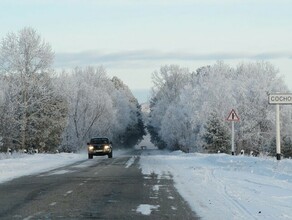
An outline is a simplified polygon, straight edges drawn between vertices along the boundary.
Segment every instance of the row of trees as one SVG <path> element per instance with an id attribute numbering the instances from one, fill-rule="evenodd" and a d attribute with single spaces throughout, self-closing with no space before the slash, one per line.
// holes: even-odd
<path id="1" fill-rule="evenodd" d="M 145 133 L 139 104 L 127 86 L 117 77 L 110 79 L 103 67 L 96 67 L 76 68 L 56 74 L 52 67 L 54 56 L 50 45 L 43 40 L 32 28 L 25 28 L 17 33 L 12 33 L 3 38 L 0 45 L 0 145 L 2 150 L 9 148 L 16 150 L 30 148 L 37 148 L 43 151 L 52 151 L 59 149 L 66 151 L 76 151 L 83 147 L 91 136 L 107 136 L 112 139 L 116 146 L 131 147 L 139 142 Z M 269 105 L 267 101 L 268 93 L 275 92 L 287 92 L 288 90 L 277 71 L 271 64 L 263 62 L 257 63 L 243 63 L 234 68 L 219 61 L 216 65 L 199 68 L 195 73 L 178 66 L 164 66 L 158 71 L 153 74 L 153 95 L 151 99 L 149 121 L 147 126 L 153 142 L 160 148 L 167 148 L 173 150 L 179 149 L 186 151 L 228 152 L 230 148 L 230 128 L 226 118 L 231 109 L 236 109 L 241 119 L 236 125 L 236 145 L 238 150 L 275 153 L 274 126 L 275 114 L 273 106 Z M 283 151 L 285 155 L 291 155 L 291 107 L 283 106 L 281 110 L 282 118 Z"/>
<path id="2" fill-rule="evenodd" d="M 230 124 L 225 120 L 232 108 L 237 110 L 241 121 L 235 124 L 235 133 L 237 151 L 244 150 L 248 152 L 252 151 L 273 153 L 275 148 L 275 107 L 268 104 L 268 94 L 274 92 L 288 92 L 287 88 L 279 75 L 277 70 L 269 63 L 264 62 L 248 63 L 241 63 L 235 68 L 218 61 L 215 65 L 203 67 L 194 72 L 190 72 L 187 68 L 183 68 L 175 65 L 169 66 L 163 66 L 160 71 L 154 72 L 153 76 L 154 88 L 150 106 L 151 110 L 148 125 L 148 129 L 151 135 L 152 141 L 160 148 L 167 148 L 173 150 L 180 149 L 184 151 L 230 152 L 230 137 L 231 133 Z M 283 152 L 291 147 L 291 136 L 290 132 L 292 128 L 291 117 L 291 108 L 288 106 L 281 106 L 282 127 L 283 141 L 285 148 Z"/>
<path id="3" fill-rule="evenodd" d="M 132 147 L 141 141 L 145 133 L 144 126 L 142 118 L 140 105 L 127 86 L 121 80 L 116 77 L 109 79 L 106 74 L 105 70 L 101 67 L 96 68 L 88 67 L 84 69 L 76 68 L 69 73 L 64 71 L 59 77 L 55 79 L 58 91 L 66 101 L 68 109 L 66 119 L 67 125 L 62 135 L 62 140 L 61 147 L 65 150 L 76 150 L 93 136 L 108 136 L 116 146 L 125 147 Z"/>
<path id="4" fill-rule="evenodd" d="M 0 46 L 0 142 L 2 150 L 10 149 L 17 150 L 31 148 L 37 148 L 41 151 L 53 151 L 57 149 L 68 151 L 77 151 L 83 147 L 91 136 L 107 136 L 112 139 L 116 146 L 131 147 L 142 139 L 145 132 L 142 120 L 140 106 L 127 86 L 119 79 L 115 77 L 111 79 L 107 76 L 104 68 L 98 67 L 75 68 L 71 71 L 65 71 L 60 74 L 56 74 L 52 67 L 54 56 L 51 46 L 47 43 L 31 28 L 25 28 L 17 33 L 11 33 L 2 39 Z"/>

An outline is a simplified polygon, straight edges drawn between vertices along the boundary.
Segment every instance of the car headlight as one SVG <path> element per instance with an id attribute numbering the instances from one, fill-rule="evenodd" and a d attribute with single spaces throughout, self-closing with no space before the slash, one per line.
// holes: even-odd
<path id="1" fill-rule="evenodd" d="M 88 149 L 89 150 L 91 151 L 95 149 L 94 148 L 93 146 L 89 146 Z"/>
<path id="2" fill-rule="evenodd" d="M 104 146 L 104 150 L 109 151 L 110 150 L 110 146 L 106 145 Z"/>

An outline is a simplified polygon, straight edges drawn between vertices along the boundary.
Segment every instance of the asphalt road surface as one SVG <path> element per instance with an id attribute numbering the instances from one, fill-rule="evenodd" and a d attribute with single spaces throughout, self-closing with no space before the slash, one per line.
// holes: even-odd
<path id="1" fill-rule="evenodd" d="M 105 157 L 95 157 L 91 160 L 87 160 L 47 172 L 36 175 L 23 177 L 4 183 L 0 184 L 0 219 L 23 219 L 27 220 L 34 219 L 141 219 L 177 219 L 181 220 L 192 219 L 198 219 L 186 203 L 174 188 L 172 178 L 168 177 L 158 179 L 155 174 L 148 176 L 142 174 L 139 168 L 139 157 L 140 151 L 133 151 L 131 155 L 127 155 L 116 157 L 109 159 Z"/>

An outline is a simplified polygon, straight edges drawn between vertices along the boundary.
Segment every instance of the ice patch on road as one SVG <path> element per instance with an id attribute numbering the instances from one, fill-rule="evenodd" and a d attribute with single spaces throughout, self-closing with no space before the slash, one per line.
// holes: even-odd
<path id="1" fill-rule="evenodd" d="M 143 215 L 150 215 L 153 210 L 156 210 L 161 206 L 157 205 L 142 204 L 140 205 L 139 205 L 136 211 L 137 212 L 142 214 Z"/>
<path id="2" fill-rule="evenodd" d="M 46 176 L 57 175 L 61 175 L 67 173 L 71 173 L 75 171 L 65 170 L 58 170 L 60 171 L 55 171 L 47 174 L 39 175 L 42 176 Z"/>
<path id="3" fill-rule="evenodd" d="M 65 196 L 67 196 L 73 192 L 73 190 L 71 190 L 67 191 L 64 195 Z"/>
<path id="4" fill-rule="evenodd" d="M 135 161 L 136 157 L 134 156 L 132 157 L 127 161 L 126 166 L 125 168 L 129 168 Z"/>
<path id="5" fill-rule="evenodd" d="M 51 173 L 51 175 L 61 175 L 66 173 L 70 173 L 74 171 L 64 170 L 61 170 Z"/>

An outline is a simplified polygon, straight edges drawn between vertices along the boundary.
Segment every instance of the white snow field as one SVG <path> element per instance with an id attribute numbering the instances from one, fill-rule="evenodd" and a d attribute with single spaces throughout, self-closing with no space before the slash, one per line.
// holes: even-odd
<path id="1" fill-rule="evenodd" d="M 273 158 L 259 158 L 244 156 L 234 156 L 223 154 L 203 154 L 193 153 L 187 154 L 180 152 L 163 152 L 156 150 L 151 151 L 145 151 L 141 157 L 140 164 L 143 174 L 150 175 L 154 173 L 160 178 L 168 178 L 172 176 L 178 191 L 189 204 L 193 211 L 197 213 L 203 219 L 223 219 L 227 220 L 244 219 L 263 219 L 267 220 L 282 219 L 292 219 L 292 160 L 285 159 L 278 161 Z"/>

